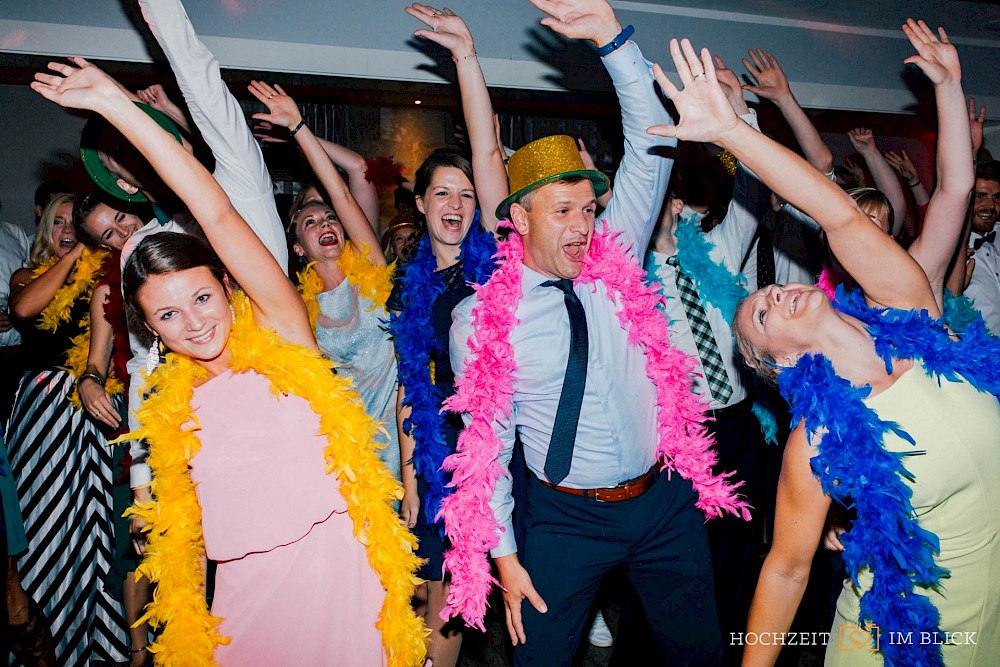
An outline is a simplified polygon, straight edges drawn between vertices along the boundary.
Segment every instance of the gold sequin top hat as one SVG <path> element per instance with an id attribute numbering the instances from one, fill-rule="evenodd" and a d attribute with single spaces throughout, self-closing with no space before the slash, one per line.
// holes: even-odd
<path id="1" fill-rule="evenodd" d="M 567 177 L 580 176 L 588 178 L 594 186 L 595 196 L 599 197 L 609 190 L 610 184 L 607 176 L 598 171 L 586 169 L 579 152 L 577 144 L 572 137 L 565 135 L 552 135 L 532 142 L 522 147 L 511 156 L 508 162 L 508 172 L 511 194 L 497 207 L 497 218 L 503 219 L 508 217 L 511 204 L 515 203 L 520 197 L 541 186 Z"/>

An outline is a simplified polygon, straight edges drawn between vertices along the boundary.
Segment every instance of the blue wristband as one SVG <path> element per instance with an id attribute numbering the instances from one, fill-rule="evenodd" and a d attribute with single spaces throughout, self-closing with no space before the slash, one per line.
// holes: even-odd
<path id="1" fill-rule="evenodd" d="M 628 39 L 636 32 L 631 24 L 626 27 L 609 43 L 598 48 L 597 52 L 599 56 L 603 57 L 613 52 L 623 46 Z"/>

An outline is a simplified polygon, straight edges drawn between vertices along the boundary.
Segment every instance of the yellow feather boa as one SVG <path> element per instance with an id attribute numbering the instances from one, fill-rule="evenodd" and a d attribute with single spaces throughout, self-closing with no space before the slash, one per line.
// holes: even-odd
<path id="1" fill-rule="evenodd" d="M 69 321 L 73 305 L 79 297 L 91 294 L 96 283 L 100 277 L 100 270 L 107 251 L 96 251 L 84 248 L 80 257 L 76 260 L 73 270 L 73 280 L 58 289 L 49 305 L 41 313 L 40 319 L 36 326 L 44 330 L 55 331 L 60 324 Z M 36 279 L 51 268 L 58 261 L 53 257 L 36 267 L 32 273 L 32 280 Z"/>
<path id="2" fill-rule="evenodd" d="M 104 251 L 94 251 L 86 247 L 74 265 L 74 280 L 58 289 L 51 303 L 42 312 L 37 326 L 44 330 L 55 331 L 60 324 L 69 321 L 74 304 L 80 298 L 90 298 L 97 282 L 101 277 L 100 269 L 108 253 Z M 88 366 L 91 331 L 91 319 L 88 311 L 79 322 L 80 333 L 72 338 L 66 356 L 65 365 L 61 367 L 78 379 Z M 112 396 L 121 394 L 124 390 L 124 383 L 116 378 L 109 378 L 104 389 Z M 32 281 L 48 271 L 58 260 L 53 257 L 35 268 L 32 273 Z M 75 384 L 67 398 L 76 409 L 83 409 Z"/>
<path id="3" fill-rule="evenodd" d="M 403 492 L 379 460 L 373 440 L 377 425 L 365 412 L 348 379 L 333 373 L 331 364 L 316 351 L 282 341 L 275 332 L 257 327 L 246 296 L 238 293 L 233 300 L 235 319 L 229 342 L 232 372 L 256 371 L 269 379 L 276 394 L 295 395 L 307 400 L 320 419 L 321 431 L 329 440 L 325 452 L 328 472 L 336 475 L 359 541 L 367 547 L 368 560 L 388 593 L 377 622 L 390 667 L 411 667 L 424 663 L 428 630 L 409 604 L 418 579 L 414 574 L 420 562 L 413 552 L 416 541 L 390 506 Z M 210 615 L 202 592 L 203 578 L 200 556 L 204 551 L 201 512 L 188 464 L 200 449 L 197 421 L 190 406 L 194 386 L 208 378 L 205 369 L 187 357 L 171 354 L 149 378 L 145 390 L 150 394 L 137 414 L 141 427 L 120 440 L 143 438 L 149 445 L 148 463 L 152 471 L 152 502 L 138 503 L 127 512 L 147 521 L 147 555 L 138 570 L 159 586 L 143 618 L 163 628 L 152 648 L 158 666 L 191 666 L 214 665 L 214 646 L 230 641 L 218 632 L 219 619 Z"/>
<path id="4" fill-rule="evenodd" d="M 359 294 L 365 296 L 374 302 L 373 308 L 384 308 L 392 289 L 392 278 L 396 265 L 382 266 L 374 263 L 369 256 L 370 250 L 367 244 L 363 244 L 361 253 L 356 252 L 348 240 L 337 264 L 345 272 L 345 279 L 359 290 Z M 297 274 L 298 282 L 298 290 L 306 305 L 311 324 L 315 330 L 319 310 L 317 295 L 325 291 L 322 279 L 312 267 L 316 262 L 312 262 Z"/>

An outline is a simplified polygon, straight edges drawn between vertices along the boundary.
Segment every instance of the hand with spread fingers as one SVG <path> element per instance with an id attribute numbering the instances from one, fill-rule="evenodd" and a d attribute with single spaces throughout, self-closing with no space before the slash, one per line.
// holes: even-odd
<path id="1" fill-rule="evenodd" d="M 675 39 L 670 40 L 670 52 L 683 87 L 679 89 L 668 79 L 659 65 L 653 65 L 653 74 L 662 89 L 674 104 L 680 115 L 680 122 L 676 125 L 661 125 L 650 127 L 646 132 L 663 137 L 674 137 L 685 141 L 717 142 L 720 138 L 738 127 L 742 122 L 735 113 L 716 76 L 715 66 L 707 49 L 702 49 L 700 57 L 695 51 L 687 38 L 679 42 Z"/>
<path id="2" fill-rule="evenodd" d="M 905 149 L 898 152 L 894 151 L 888 151 L 883 154 L 886 160 L 908 184 L 918 180 L 918 174 L 915 166 Z"/>
<path id="3" fill-rule="evenodd" d="M 464 20 L 448 8 L 439 9 L 414 2 L 411 6 L 405 8 L 406 13 L 427 25 L 431 30 L 421 29 L 414 32 L 415 36 L 427 39 L 434 42 L 447 49 L 455 60 L 467 59 L 476 55 L 473 37 Z"/>
<path id="4" fill-rule="evenodd" d="M 115 100 L 129 102 L 135 97 L 99 68 L 80 57 L 69 57 L 71 64 L 50 61 L 47 66 L 49 71 L 36 73 L 30 87 L 45 98 L 63 107 L 102 112 L 112 107 Z"/>
<path id="5" fill-rule="evenodd" d="M 950 42 L 944 29 L 939 27 L 936 36 L 923 20 L 917 21 L 908 18 L 906 24 L 902 25 L 902 30 L 918 53 L 907 58 L 903 62 L 918 66 L 935 86 L 947 83 L 959 83 L 961 79 L 961 66 L 957 50 Z"/>
<path id="6" fill-rule="evenodd" d="M 758 85 L 744 84 L 743 89 L 753 93 L 764 99 L 779 105 L 792 96 L 789 84 L 786 76 L 775 57 L 770 53 L 758 48 L 748 50 L 749 59 L 743 58 L 741 62 L 756 81 Z"/>
<path id="7" fill-rule="evenodd" d="M 541 24 L 566 37 L 591 40 L 598 48 L 607 45 L 621 32 L 621 26 L 616 17 L 613 9 L 606 0 L 531 0 L 532 4 L 550 16 L 542 19 Z"/>
<path id="8" fill-rule="evenodd" d="M 290 130 L 296 127 L 302 119 L 302 115 L 293 99 L 284 92 L 280 85 L 272 86 L 262 81 L 253 80 L 248 87 L 249 92 L 268 108 L 268 113 L 256 113 L 252 115 L 253 119 L 269 123 L 272 125 L 284 127 Z"/>
<path id="9" fill-rule="evenodd" d="M 743 115 L 749 113 L 749 109 L 746 104 L 744 99 L 743 90 L 735 73 L 731 70 L 727 68 L 721 56 L 715 55 L 714 60 L 716 67 L 716 77 L 735 112 L 739 115 Z"/>

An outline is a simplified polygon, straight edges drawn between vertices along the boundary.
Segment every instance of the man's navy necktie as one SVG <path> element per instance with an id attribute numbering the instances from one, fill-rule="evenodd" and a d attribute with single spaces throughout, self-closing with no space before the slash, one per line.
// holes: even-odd
<path id="1" fill-rule="evenodd" d="M 565 279 L 542 282 L 543 287 L 556 287 L 563 292 L 570 325 L 570 346 L 564 379 L 544 469 L 550 483 L 558 485 L 569 473 L 572 461 L 573 450 L 586 382 L 588 351 L 589 343 L 585 313 L 582 304 L 573 291 L 573 281 Z"/>

